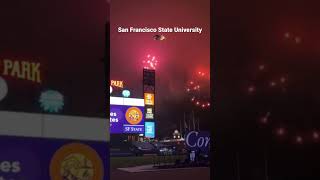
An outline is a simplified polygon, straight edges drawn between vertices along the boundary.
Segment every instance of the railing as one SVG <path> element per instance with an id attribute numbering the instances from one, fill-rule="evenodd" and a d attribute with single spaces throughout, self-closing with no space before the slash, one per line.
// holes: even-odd
<path id="1" fill-rule="evenodd" d="M 166 153 L 162 153 L 155 156 L 154 156 L 153 160 L 154 164 L 153 162 L 154 167 L 159 167 L 159 168 L 163 167 L 174 166 L 178 166 L 187 159 L 187 155 L 185 154 L 180 154 Z"/>
<path id="2" fill-rule="evenodd" d="M 189 158 L 189 154 L 188 153 L 172 154 L 164 153 L 162 154 L 158 154 L 158 155 L 153 157 L 153 163 L 154 167 L 163 168 L 174 168 L 193 167 L 208 167 L 210 166 L 210 162 L 209 157 L 205 158 L 201 157 L 197 157 L 195 161 L 194 162 L 190 162 Z"/>

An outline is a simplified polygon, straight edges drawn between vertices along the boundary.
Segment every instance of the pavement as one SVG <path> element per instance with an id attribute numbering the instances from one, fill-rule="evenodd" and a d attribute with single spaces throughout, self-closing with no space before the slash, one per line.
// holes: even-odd
<path id="1" fill-rule="evenodd" d="M 145 179 L 160 180 L 175 180 L 179 179 L 188 180 L 195 180 L 193 179 L 202 180 L 209 180 L 210 178 L 210 168 L 206 167 L 199 167 L 185 168 L 163 169 L 156 169 L 152 167 L 154 165 L 142 165 L 144 166 L 140 166 L 128 168 L 120 168 L 112 170 L 110 176 L 112 180 L 121 180 L 130 178 L 130 180 L 141 180 Z"/>

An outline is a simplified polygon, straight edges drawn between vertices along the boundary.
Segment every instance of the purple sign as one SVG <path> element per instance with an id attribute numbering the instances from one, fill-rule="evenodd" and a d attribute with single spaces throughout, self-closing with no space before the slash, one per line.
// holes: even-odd
<path id="1" fill-rule="evenodd" d="M 113 134 L 129 133 L 136 134 L 143 134 L 144 132 L 144 107 L 138 106 L 134 106 L 114 105 L 110 105 L 110 133 Z"/>
<path id="2" fill-rule="evenodd" d="M 199 150 L 203 152 L 208 152 L 210 148 L 210 133 L 205 131 L 201 131 L 199 132 L 195 131 L 191 131 L 187 133 L 185 137 L 185 142 L 188 148 L 188 149 L 193 150 Z"/>
<path id="3" fill-rule="evenodd" d="M 0 136 L 0 141 L 1 145 L 0 152 L 0 180 L 13 180 L 30 179 L 34 180 L 55 179 L 94 179 L 109 180 L 109 148 L 107 142 L 87 141 L 66 140 L 52 139 L 36 138 L 18 137 Z"/>

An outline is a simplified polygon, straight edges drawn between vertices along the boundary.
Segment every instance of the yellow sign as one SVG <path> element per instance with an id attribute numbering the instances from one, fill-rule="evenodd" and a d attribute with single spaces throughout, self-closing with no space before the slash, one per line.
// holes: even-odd
<path id="1" fill-rule="evenodd" d="M 130 107 L 126 112 L 125 116 L 127 121 L 132 125 L 136 125 L 140 123 L 142 119 L 143 115 L 142 111 L 139 108 L 135 107 Z"/>
<path id="2" fill-rule="evenodd" d="M 123 83 L 124 85 L 123 81 L 113 80 L 111 80 L 111 86 L 116 87 L 123 88 L 124 87 Z"/>
<path id="3" fill-rule="evenodd" d="M 87 145 L 78 143 L 72 143 L 63 146 L 55 152 L 50 164 L 50 176 L 52 180 L 67 180 L 76 179 L 83 180 L 88 179 L 97 180 L 103 179 L 103 174 L 104 174 L 102 161 L 96 151 Z"/>
<path id="4" fill-rule="evenodd" d="M 3 75 L 7 75 L 21 79 L 29 80 L 34 82 L 41 83 L 40 67 L 40 63 L 31 62 L 23 61 L 15 61 L 7 59 L 4 59 L 3 62 L 3 71 L 2 73 Z"/>
<path id="5" fill-rule="evenodd" d="M 150 93 L 144 93 L 144 97 L 145 105 L 154 105 L 154 94 Z"/>

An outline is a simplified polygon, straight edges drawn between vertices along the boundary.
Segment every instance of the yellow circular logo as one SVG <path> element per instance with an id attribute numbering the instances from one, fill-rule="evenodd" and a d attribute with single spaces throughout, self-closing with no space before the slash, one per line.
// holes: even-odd
<path id="1" fill-rule="evenodd" d="M 51 160 L 50 167 L 50 176 L 52 180 L 99 180 L 103 179 L 103 163 L 96 151 L 87 145 L 78 143 L 72 143 L 63 146 L 57 150 Z"/>
<path id="2" fill-rule="evenodd" d="M 135 107 L 130 107 L 126 112 L 126 116 L 125 114 L 126 119 L 131 125 L 135 125 L 140 123 L 142 119 L 143 115 L 142 111 L 139 108 Z"/>

